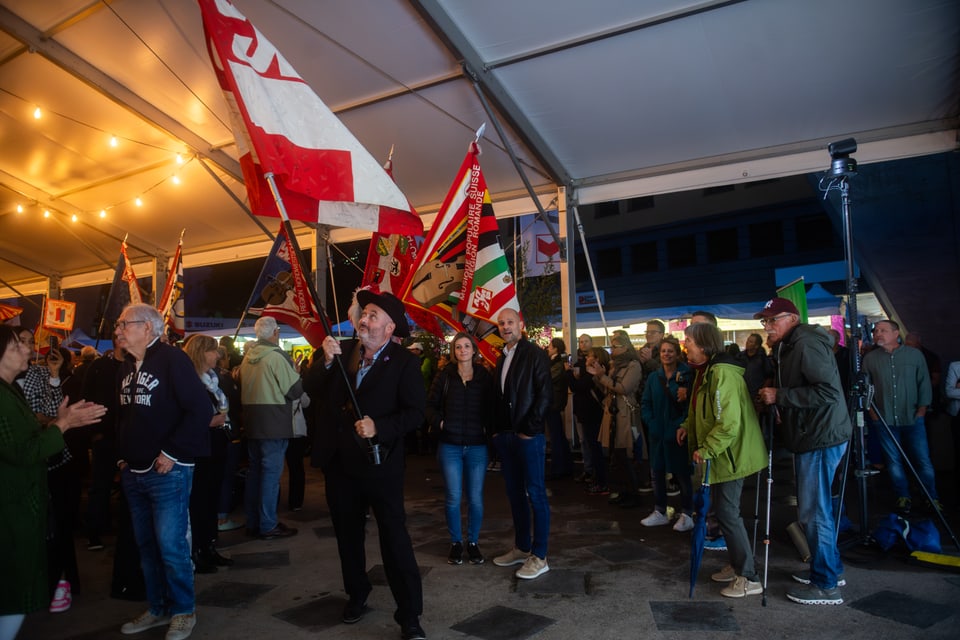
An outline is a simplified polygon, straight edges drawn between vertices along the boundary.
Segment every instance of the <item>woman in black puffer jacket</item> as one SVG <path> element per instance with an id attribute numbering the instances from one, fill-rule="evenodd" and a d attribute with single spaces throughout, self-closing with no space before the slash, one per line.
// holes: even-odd
<path id="1" fill-rule="evenodd" d="M 451 541 L 448 563 L 460 565 L 463 559 L 463 541 L 461 525 L 460 504 L 465 487 L 468 505 L 467 547 L 468 559 L 473 565 L 485 562 L 477 544 L 483 515 L 483 486 L 487 462 L 487 441 L 492 425 L 494 397 L 493 376 L 482 366 L 474 363 L 477 349 L 472 337 L 465 333 L 458 333 L 452 343 L 453 361 L 436 376 L 427 398 L 426 416 L 433 433 L 439 434 L 438 458 L 446 487 L 445 514 Z"/>

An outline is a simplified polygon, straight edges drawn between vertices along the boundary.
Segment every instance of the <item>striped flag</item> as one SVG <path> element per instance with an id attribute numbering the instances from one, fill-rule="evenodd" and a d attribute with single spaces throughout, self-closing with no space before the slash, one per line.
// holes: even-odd
<path id="1" fill-rule="evenodd" d="M 171 263 L 163 293 L 159 300 L 158 309 L 163 317 L 166 328 L 182 338 L 185 334 L 185 315 L 183 291 L 184 282 L 183 277 L 182 250 L 182 233 L 176 251 Z"/>
<path id="2" fill-rule="evenodd" d="M 142 301 L 136 276 L 127 254 L 127 246 L 125 240 L 121 242 L 120 255 L 106 303 L 104 314 L 101 321 L 98 337 L 108 338 L 112 335 L 114 324 L 118 319 L 124 307 L 132 303 L 138 303 Z"/>
<path id="3" fill-rule="evenodd" d="M 69 332 L 73 330 L 75 321 L 76 309 L 76 303 L 62 300 L 58 300 L 47 298 L 45 304 L 42 324 L 43 328 Z"/>
<path id="4" fill-rule="evenodd" d="M 290 219 L 389 233 L 414 233 L 423 226 L 403 194 L 379 164 L 313 91 L 273 45 L 228 0 L 199 0 L 209 55 L 228 106 L 234 135 L 252 210 L 258 215 L 280 217 L 279 211 L 263 173 L 272 171 Z"/>
<path id="5" fill-rule="evenodd" d="M 411 279 L 404 291 L 403 301 L 411 306 L 429 311 L 458 331 L 464 331 L 477 337 L 481 355 L 490 362 L 495 362 L 504 343 L 496 332 L 496 316 L 504 309 L 509 308 L 520 311 L 513 280 L 500 242 L 498 228 L 486 183 L 479 164 L 479 146 L 473 142 L 464 160 L 423 245 Z"/>

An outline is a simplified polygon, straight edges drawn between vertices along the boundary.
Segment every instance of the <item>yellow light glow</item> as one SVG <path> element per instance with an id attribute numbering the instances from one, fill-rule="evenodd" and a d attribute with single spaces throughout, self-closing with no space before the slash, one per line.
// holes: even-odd
<path id="1" fill-rule="evenodd" d="M 117 147 L 118 145 L 118 140 L 116 136 L 111 136 L 110 142 L 110 146 L 113 147 Z"/>
<path id="2" fill-rule="evenodd" d="M 99 214 L 99 215 L 101 218 L 105 218 L 106 216 L 106 210 L 104 209 L 102 209 Z"/>
<path id="3" fill-rule="evenodd" d="M 44 213 L 44 218 L 49 218 L 50 216 L 51 215 L 49 210 L 45 210 Z"/>
<path id="4" fill-rule="evenodd" d="M 142 198 L 138 197 L 135 200 L 135 204 L 137 207 L 141 207 L 143 204 Z"/>
<path id="5" fill-rule="evenodd" d="M 182 154 L 178 153 L 176 156 L 176 160 L 177 164 L 183 164 L 184 160 L 183 159 Z"/>
<path id="6" fill-rule="evenodd" d="M 17 213 L 23 213 L 23 206 L 18 204 L 17 207 Z"/>
<path id="7" fill-rule="evenodd" d="M 174 175 L 172 178 L 172 182 L 176 185 L 179 185 L 181 181 L 178 175 Z"/>
<path id="8" fill-rule="evenodd" d="M 39 106 L 37 106 L 34 111 L 33 115 L 35 119 L 40 119 L 42 116 L 42 112 Z"/>
<path id="9" fill-rule="evenodd" d="M 72 214 L 71 219 L 72 222 L 76 223 L 78 219 L 78 217 L 76 214 Z"/>

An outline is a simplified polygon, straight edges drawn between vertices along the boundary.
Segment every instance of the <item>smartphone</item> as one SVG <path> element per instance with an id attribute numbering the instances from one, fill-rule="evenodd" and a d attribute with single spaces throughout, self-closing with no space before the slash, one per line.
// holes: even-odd
<path id="1" fill-rule="evenodd" d="M 49 346 L 51 350 L 55 350 L 59 349 L 59 341 L 57 336 L 51 335 L 48 340 Z"/>

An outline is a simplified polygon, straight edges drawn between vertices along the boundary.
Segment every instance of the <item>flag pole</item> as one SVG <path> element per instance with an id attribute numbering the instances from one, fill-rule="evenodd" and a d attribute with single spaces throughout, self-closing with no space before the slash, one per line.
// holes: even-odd
<path id="1" fill-rule="evenodd" d="M 273 172 L 267 172 L 263 175 L 269 185 L 282 221 L 291 245 L 300 264 L 305 264 L 300 249 L 281 196 L 276 184 Z M 335 355 L 334 360 L 336 366 L 340 371 L 348 393 L 351 404 L 359 421 L 364 415 L 361 410 L 352 385 L 349 379 L 349 375 L 339 355 Z M 320 303 L 313 282 L 307 277 L 308 290 L 318 311 L 323 328 L 327 336 L 333 337 L 332 329 L 323 307 Z M 373 463 L 377 465 L 381 464 L 380 445 L 372 438 L 365 438 L 370 448 Z"/>

